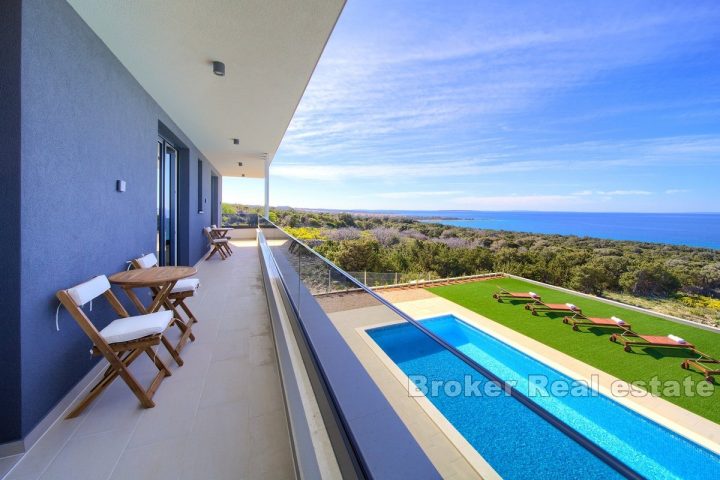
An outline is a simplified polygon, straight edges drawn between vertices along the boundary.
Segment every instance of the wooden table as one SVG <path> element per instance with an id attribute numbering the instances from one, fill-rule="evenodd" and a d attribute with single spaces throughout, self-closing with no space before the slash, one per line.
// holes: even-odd
<path id="1" fill-rule="evenodd" d="M 179 354 L 188 339 L 195 340 L 190 325 L 186 324 L 170 301 L 168 297 L 178 280 L 197 274 L 197 270 L 193 267 L 175 266 L 164 266 L 142 269 L 135 269 L 116 273 L 107 278 L 111 283 L 121 287 L 141 314 L 150 314 L 158 311 L 163 307 L 174 312 L 173 324 L 177 325 L 182 333 L 181 337 L 177 345 L 171 349 L 168 343 L 167 346 L 179 366 L 183 364 Z M 149 288 L 153 293 L 153 301 L 149 307 L 145 306 L 133 290 L 137 288 Z"/>

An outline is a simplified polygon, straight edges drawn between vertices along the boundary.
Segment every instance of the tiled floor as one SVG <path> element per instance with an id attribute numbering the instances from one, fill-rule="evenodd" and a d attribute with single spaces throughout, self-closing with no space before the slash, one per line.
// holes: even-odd
<path id="1" fill-rule="evenodd" d="M 204 479 L 292 479 L 294 474 L 288 429 L 256 243 L 252 241 L 234 241 L 234 255 L 224 262 L 216 258 L 199 263 L 200 292 L 188 303 L 201 322 L 193 328 L 197 339 L 183 350 L 184 367 L 177 367 L 168 359 L 173 374 L 163 382 L 155 397 L 156 408 L 141 410 L 136 399 L 122 381 L 115 381 L 80 418 L 58 421 L 14 467 L 6 478 L 14 480 L 37 479 Z M 145 386 L 152 375 L 152 363 L 143 357 L 130 367 Z M 0 478 L 4 472 L 0 461 Z"/>

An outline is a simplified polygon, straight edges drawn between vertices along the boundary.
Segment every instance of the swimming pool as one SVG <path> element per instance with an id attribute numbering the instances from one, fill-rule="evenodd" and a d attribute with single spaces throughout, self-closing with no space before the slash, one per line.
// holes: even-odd
<path id="1" fill-rule="evenodd" d="M 515 388 L 533 401 L 642 476 L 654 479 L 703 479 L 716 478 L 720 469 L 720 456 L 684 438 L 525 354 L 452 315 L 447 315 L 421 321 L 426 328 L 494 374 L 506 381 L 516 382 Z M 453 391 L 440 388 L 427 398 L 498 473 L 505 478 L 620 478 L 619 474 L 587 450 L 516 399 L 506 395 L 494 396 L 470 394 L 453 395 Z M 467 377 L 479 383 L 481 393 L 489 380 L 415 327 L 408 323 L 369 329 L 367 333 L 398 367 L 410 378 L 421 378 L 428 383 L 454 381 L 467 384 Z M 574 395 L 556 396 L 529 395 L 533 378 L 546 378 L 549 384 L 556 382 L 571 385 Z"/>

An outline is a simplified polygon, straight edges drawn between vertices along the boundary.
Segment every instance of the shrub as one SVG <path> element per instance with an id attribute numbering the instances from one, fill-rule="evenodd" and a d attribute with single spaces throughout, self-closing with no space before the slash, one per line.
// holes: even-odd
<path id="1" fill-rule="evenodd" d="M 630 272 L 626 272 L 621 275 L 619 283 L 622 289 L 626 292 L 634 295 L 660 297 L 667 297 L 676 292 L 680 287 L 680 283 L 676 276 L 662 265 L 658 263 L 644 266 Z"/>

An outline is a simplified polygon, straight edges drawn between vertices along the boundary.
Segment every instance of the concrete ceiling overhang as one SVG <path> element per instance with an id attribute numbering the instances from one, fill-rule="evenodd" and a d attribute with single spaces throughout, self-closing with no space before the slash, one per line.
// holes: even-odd
<path id="1" fill-rule="evenodd" d="M 264 177 L 264 153 L 271 162 L 345 3 L 345 0 L 314 0 L 292 1 L 266 0 L 176 0 L 131 1 L 122 0 L 68 0 L 81 17 L 97 34 L 137 80 L 224 176 Z M 225 62 L 226 72 L 224 77 L 213 75 L 212 64 L 214 60 Z M 238 145 L 233 144 L 234 137 L 240 140 Z"/>

